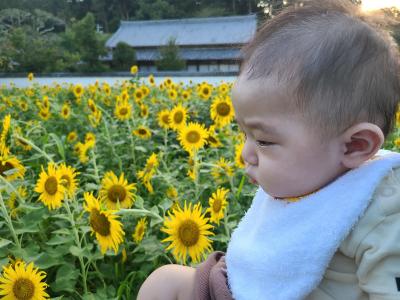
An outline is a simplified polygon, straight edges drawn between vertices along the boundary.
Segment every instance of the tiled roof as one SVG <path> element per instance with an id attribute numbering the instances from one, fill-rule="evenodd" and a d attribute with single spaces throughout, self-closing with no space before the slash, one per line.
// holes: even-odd
<path id="1" fill-rule="evenodd" d="M 176 39 L 176 44 L 180 46 L 230 45 L 240 45 L 245 43 L 256 33 L 256 15 L 252 15 L 221 17 L 201 18 L 143 21 L 122 21 L 118 30 L 110 37 L 106 43 L 106 47 L 113 48 L 120 42 L 124 42 L 134 47 L 158 47 L 166 44 L 171 37 Z"/>

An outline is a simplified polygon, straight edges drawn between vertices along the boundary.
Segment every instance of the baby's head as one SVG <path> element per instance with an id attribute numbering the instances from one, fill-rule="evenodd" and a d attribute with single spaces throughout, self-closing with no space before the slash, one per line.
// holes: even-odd
<path id="1" fill-rule="evenodd" d="M 399 65 L 397 48 L 387 32 L 370 24 L 349 0 L 318 0 L 307 2 L 304 6 L 288 10 L 275 17 L 260 29 L 254 38 L 243 50 L 243 59 L 240 74 L 234 86 L 232 99 L 238 123 L 246 135 L 246 140 L 242 154 L 248 174 L 269 194 L 276 197 L 292 197 L 304 195 L 320 189 L 350 169 L 355 168 L 375 155 L 394 125 L 395 114 L 400 98 Z"/>

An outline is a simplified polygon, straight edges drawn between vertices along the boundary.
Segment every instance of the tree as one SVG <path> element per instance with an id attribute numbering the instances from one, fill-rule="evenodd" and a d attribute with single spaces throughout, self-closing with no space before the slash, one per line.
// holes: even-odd
<path id="1" fill-rule="evenodd" d="M 88 13 L 83 19 L 74 24 L 73 24 L 71 32 L 68 36 L 72 39 L 73 44 L 73 48 L 78 52 L 82 61 L 81 69 L 84 71 L 102 71 L 106 68 L 99 60 L 100 56 L 106 54 L 106 50 L 104 44 L 101 40 L 95 29 L 95 20 L 93 14 Z"/>
<path id="2" fill-rule="evenodd" d="M 183 70 L 186 66 L 186 62 L 180 58 L 179 53 L 179 48 L 176 44 L 174 38 L 170 38 L 167 43 L 167 45 L 161 48 L 160 49 L 160 58 L 161 59 L 156 62 L 157 69 L 162 71 L 165 70 Z"/>
<path id="3" fill-rule="evenodd" d="M 113 51 L 113 67 L 120 70 L 128 70 L 132 65 L 136 64 L 136 58 L 135 51 L 131 46 L 126 43 L 122 42 L 119 42 L 116 46 L 116 47 Z"/>

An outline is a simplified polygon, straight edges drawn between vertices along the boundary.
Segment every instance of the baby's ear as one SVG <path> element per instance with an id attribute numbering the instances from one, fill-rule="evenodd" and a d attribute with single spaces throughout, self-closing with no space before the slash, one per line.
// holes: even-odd
<path id="1" fill-rule="evenodd" d="M 342 156 L 342 164 L 347 168 L 352 169 L 357 167 L 375 155 L 382 145 L 384 141 L 384 136 L 382 131 L 377 125 L 370 123 L 363 122 L 354 125 L 349 128 L 341 135 L 342 139 L 342 147 L 343 151 Z"/>

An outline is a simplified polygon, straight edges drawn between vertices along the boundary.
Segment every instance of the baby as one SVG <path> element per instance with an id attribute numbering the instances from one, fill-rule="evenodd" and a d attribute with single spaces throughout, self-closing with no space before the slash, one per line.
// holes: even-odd
<path id="1" fill-rule="evenodd" d="M 387 32 L 371 23 L 349 0 L 316 0 L 306 2 L 304 6 L 286 10 L 265 24 L 243 51 L 243 59 L 240 74 L 233 88 L 232 97 L 237 122 L 247 137 L 242 154 L 249 177 L 259 188 L 249 209 L 233 233 L 226 253 L 215 252 L 204 262 L 196 268 L 174 265 L 163 266 L 152 273 L 140 288 L 138 300 L 165 299 L 257 299 L 360 300 L 364 299 L 387 300 L 400 299 L 400 154 L 379 150 L 393 127 L 400 97 L 399 64 L 397 48 Z"/>

